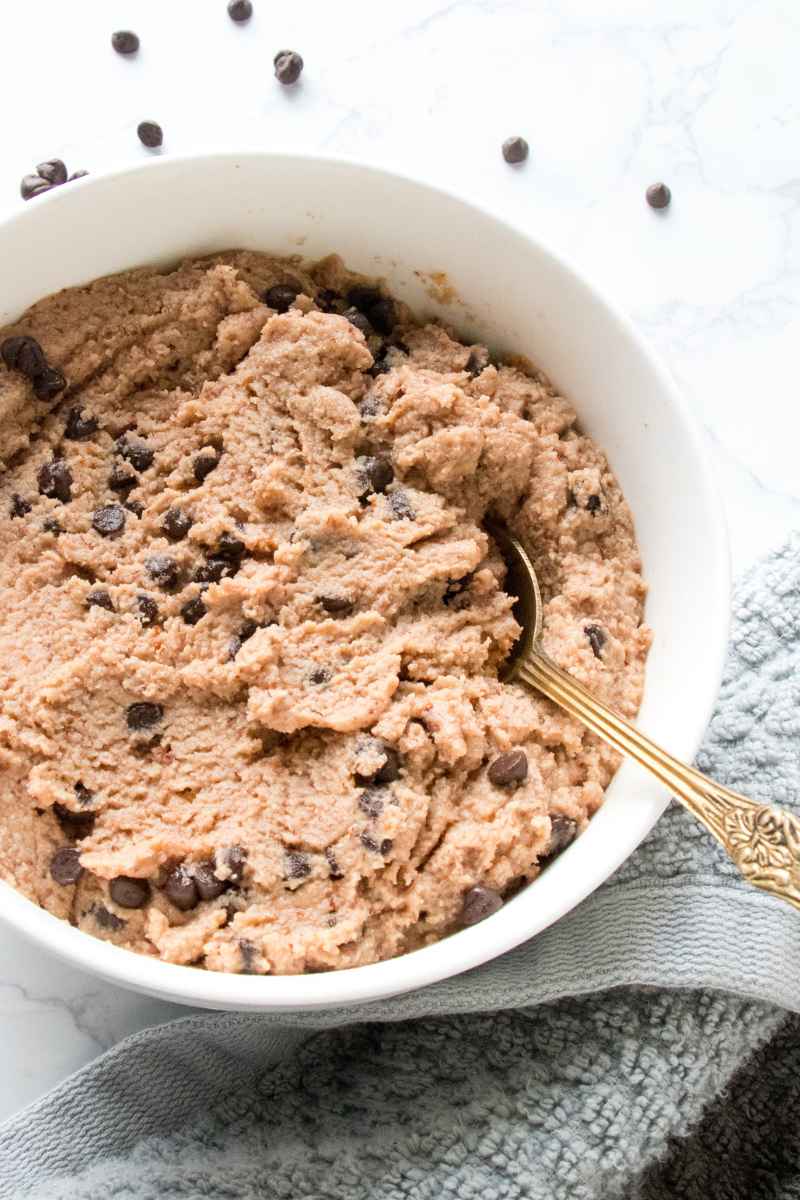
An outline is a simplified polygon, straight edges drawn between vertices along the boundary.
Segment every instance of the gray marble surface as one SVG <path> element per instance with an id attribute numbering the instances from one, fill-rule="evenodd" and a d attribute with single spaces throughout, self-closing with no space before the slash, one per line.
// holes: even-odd
<path id="1" fill-rule="evenodd" d="M 254 0 L 256 14 L 248 26 L 233 26 L 221 0 L 81 0 L 34 0 L 3 13 L 3 152 L 0 161 L 0 217 L 17 209 L 19 178 L 38 161 L 56 155 L 91 171 L 142 158 L 134 127 L 144 117 L 163 123 L 166 153 L 228 146 L 305 150 L 363 158 L 454 189 L 548 240 L 628 312 L 664 356 L 707 431 L 729 519 L 734 569 L 738 574 L 800 525 L 798 350 L 800 343 L 800 71 L 800 9 L 795 0 L 671 0 L 409 0 L 393 5 L 357 0 L 313 0 L 283 5 Z M 184 1011 L 103 984 L 53 960 L 0 925 L 0 1035 L 5 1059 L 0 1081 L 0 1120 L 132 1031 Z M 271 77 L 272 56 L 287 45 L 302 52 L 307 65 L 301 86 L 287 93 Z M 651 212 L 643 202 L 645 185 L 662 177 L 671 185 L 675 202 L 665 216 Z M 134 61 L 121 60 L 108 46 L 112 29 L 133 26 L 143 45 Z M 498 145 L 517 132 L 532 145 L 529 162 L 516 170 L 503 164 Z"/>

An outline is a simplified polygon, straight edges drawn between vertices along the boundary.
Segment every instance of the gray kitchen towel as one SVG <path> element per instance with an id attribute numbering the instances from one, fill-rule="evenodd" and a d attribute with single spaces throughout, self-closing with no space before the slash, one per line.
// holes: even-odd
<path id="1" fill-rule="evenodd" d="M 0 1196 L 44 1200 L 159 1200 L 275 1197 L 398 1200 L 544 1198 L 551 1200 L 800 1197 L 800 913 L 744 885 L 710 838 L 674 805 L 624 868 L 573 913 L 529 943 L 478 970 L 413 994 L 359 1008 L 286 1017 L 199 1014 L 132 1036 L 0 1128 Z M 794 804 L 800 775 L 800 540 L 795 538 L 742 581 L 736 591 L 733 636 L 722 692 L 699 759 L 703 769 L 757 798 Z"/>

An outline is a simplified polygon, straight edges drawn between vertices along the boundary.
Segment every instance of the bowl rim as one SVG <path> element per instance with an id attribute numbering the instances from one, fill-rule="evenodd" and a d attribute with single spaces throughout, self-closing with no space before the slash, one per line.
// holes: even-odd
<path id="1" fill-rule="evenodd" d="M 666 792 L 661 806 L 649 805 L 650 817 L 638 823 L 635 842 L 627 839 L 621 852 L 603 857 L 601 867 L 585 874 L 544 926 L 522 932 L 513 922 L 503 923 L 502 912 L 476 927 L 456 933 L 422 949 L 372 964 L 317 974 L 250 976 L 201 970 L 144 956 L 84 933 L 39 906 L 0 880 L 0 918 L 61 960 L 128 989 L 194 1007 L 248 1011 L 301 1011 L 368 1003 L 420 989 L 478 967 L 538 935 L 584 900 L 630 856 L 670 802 Z M 698 493 L 702 496 L 713 545 L 713 599 L 718 611 L 716 643 L 709 657 L 708 677 L 702 687 L 693 681 L 693 694 L 703 720 L 698 719 L 691 752 L 698 748 L 718 692 L 727 649 L 730 621 L 730 551 L 724 511 L 702 429 L 669 371 L 627 315 L 562 253 L 482 202 L 406 173 L 364 161 L 355 156 L 286 150 L 267 151 L 245 146 L 241 148 L 182 153 L 104 169 L 70 183 L 70 192 L 148 172 L 157 173 L 200 163 L 234 166 L 250 159 L 277 165 L 283 161 L 349 169 L 425 191 L 434 203 L 442 199 L 460 206 L 528 244 L 566 275 L 571 286 L 585 294 L 588 304 L 602 307 L 619 332 L 641 356 L 665 400 L 677 415 L 696 470 Z M 0 227 L 13 234 L 17 226 L 22 237 L 31 215 L 64 198 L 61 186 L 35 199 L 35 208 L 18 207 L 0 219 Z"/>

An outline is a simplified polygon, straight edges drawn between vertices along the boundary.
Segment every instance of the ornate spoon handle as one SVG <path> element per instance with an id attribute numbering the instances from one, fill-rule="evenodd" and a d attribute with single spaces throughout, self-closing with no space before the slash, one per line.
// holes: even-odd
<path id="1" fill-rule="evenodd" d="M 619 752 L 635 760 L 658 778 L 711 833 L 723 847 L 748 882 L 800 908 L 800 820 L 787 810 L 758 803 L 718 784 L 693 768 L 672 757 L 626 720 L 600 701 L 535 647 L 515 663 L 513 677 L 540 691 Z"/>

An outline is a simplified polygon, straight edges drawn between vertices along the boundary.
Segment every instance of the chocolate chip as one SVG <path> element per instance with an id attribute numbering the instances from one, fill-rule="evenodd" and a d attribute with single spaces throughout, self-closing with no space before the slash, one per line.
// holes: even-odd
<path id="1" fill-rule="evenodd" d="M 73 477 L 69 467 L 64 459 L 55 459 L 51 462 L 43 464 L 38 471 L 37 480 L 40 494 L 66 503 L 70 501 L 72 497 L 71 488 Z"/>
<path id="2" fill-rule="evenodd" d="M 146 147 L 152 149 L 160 147 L 163 142 L 163 131 L 160 125 L 156 122 L 149 120 L 143 120 L 137 127 L 137 134 L 141 143 Z"/>
<path id="3" fill-rule="evenodd" d="M 114 605 L 109 593 L 104 590 L 96 590 L 88 593 L 86 597 L 86 603 L 87 607 L 96 607 L 105 609 L 114 613 Z"/>
<path id="4" fill-rule="evenodd" d="M 229 562 L 237 562 L 246 554 L 246 548 L 244 543 L 229 532 L 224 532 L 220 537 L 215 551 L 214 556 Z"/>
<path id="5" fill-rule="evenodd" d="M 342 314 L 354 327 L 361 331 L 365 337 L 369 337 L 372 332 L 372 327 L 368 318 L 356 308 L 353 306 L 344 311 Z"/>
<path id="6" fill-rule="evenodd" d="M 489 364 L 489 355 L 487 350 L 481 349 L 477 351 L 475 350 L 471 351 L 466 363 L 465 368 L 468 374 L 474 378 L 481 374 Z"/>
<path id="7" fill-rule="evenodd" d="M 72 408 L 68 414 L 63 435 L 67 440 L 84 441 L 92 437 L 98 431 L 98 420 L 92 416 L 84 417 L 80 409 Z"/>
<path id="8" fill-rule="evenodd" d="M 70 182 L 88 176 L 89 173 L 88 170 L 80 169 L 70 174 L 67 181 Z"/>
<path id="9" fill-rule="evenodd" d="M 493 785 L 506 787 L 513 786 L 524 781 L 528 774 L 528 761 L 526 753 L 521 749 L 517 748 L 501 755 L 492 762 L 488 770 L 488 778 Z"/>
<path id="10" fill-rule="evenodd" d="M 548 860 L 560 853 L 574 841 L 577 831 L 577 821 L 560 814 L 551 815 L 551 834 L 546 856 Z"/>
<path id="11" fill-rule="evenodd" d="M 80 840 L 90 835 L 93 830 L 96 818 L 95 814 L 90 812 L 78 813 L 55 801 L 53 808 L 53 812 L 61 828 L 66 835 L 76 840 Z"/>
<path id="12" fill-rule="evenodd" d="M 62 527 L 56 519 L 52 517 L 48 517 L 43 523 L 42 527 L 44 531 L 52 533 L 57 536 L 63 532 Z"/>
<path id="13" fill-rule="evenodd" d="M 372 853 L 378 853 L 385 857 L 390 853 L 393 847 L 393 843 L 392 839 L 384 839 L 379 843 L 368 833 L 365 831 L 360 834 L 360 840 L 363 846 Z"/>
<path id="14" fill-rule="evenodd" d="M 346 596 L 340 595 L 324 594 L 316 597 L 317 603 L 323 608 L 325 612 L 331 615 L 344 615 L 351 612 L 354 606 L 354 601 Z"/>
<path id="15" fill-rule="evenodd" d="M 401 762 L 398 752 L 392 747 L 384 745 L 385 761 L 374 776 L 374 782 L 378 784 L 385 784 L 393 782 L 399 778 Z"/>
<path id="16" fill-rule="evenodd" d="M 144 560 L 145 569 L 154 582 L 164 590 L 171 591 L 176 587 L 179 581 L 180 572 L 178 563 L 174 558 L 168 555 L 159 554 L 150 556 Z"/>
<path id="17" fill-rule="evenodd" d="M 59 368 L 47 366 L 44 371 L 33 378 L 32 383 L 33 389 L 37 398 L 43 401 L 49 401 L 66 388 L 66 378 Z"/>
<path id="18" fill-rule="evenodd" d="M 112 900 L 121 907 L 131 909 L 140 909 L 150 900 L 150 886 L 147 881 L 137 878 L 123 875 L 115 878 L 110 882 L 109 891 Z"/>
<path id="19" fill-rule="evenodd" d="M 232 564 L 223 559 L 213 556 L 198 566 L 195 571 L 193 577 L 193 581 L 203 584 L 220 582 L 222 578 L 235 574 L 235 570 Z"/>
<path id="20" fill-rule="evenodd" d="M 386 356 L 386 349 L 384 348 L 379 356 L 374 359 L 372 366 L 368 368 L 367 372 L 372 378 L 376 378 L 381 375 L 388 373 L 391 369 L 391 365 Z"/>
<path id="21" fill-rule="evenodd" d="M 481 885 L 477 885 L 466 892 L 463 901 L 459 922 L 462 927 L 469 927 L 493 915 L 503 906 L 503 900 L 499 893 L 493 889 Z"/>
<path id="22" fill-rule="evenodd" d="M 165 515 L 162 524 L 162 530 L 169 540 L 176 542 L 185 538 L 192 526 L 193 521 L 181 508 L 170 508 Z"/>
<path id="23" fill-rule="evenodd" d="M 359 809 L 366 815 L 372 819 L 376 819 L 382 814 L 384 807 L 384 800 L 380 793 L 372 790 L 364 791 L 359 797 L 357 802 Z"/>
<path id="24" fill-rule="evenodd" d="M 228 655 L 230 662 L 235 659 L 243 643 L 251 638 L 256 631 L 258 627 L 254 621 L 246 621 L 242 626 L 237 634 L 230 639 L 228 647 Z"/>
<path id="25" fill-rule="evenodd" d="M 67 181 L 67 168 L 62 160 L 56 158 L 37 164 L 36 174 L 47 181 L 50 185 L 55 186 L 61 185 Z"/>
<path id="26" fill-rule="evenodd" d="M 344 874 L 341 870 L 333 852 L 329 847 L 325 851 L 325 856 L 329 869 L 329 877 L 334 880 L 339 880 L 344 878 Z"/>
<path id="27" fill-rule="evenodd" d="M 182 863 L 170 871 L 163 886 L 164 893 L 170 902 L 181 911 L 188 911 L 196 907 L 200 898 L 195 878 L 189 872 Z"/>
<path id="28" fill-rule="evenodd" d="M 607 640 L 605 632 L 596 624 L 592 624 L 584 627 L 584 633 L 588 639 L 595 657 L 599 659 L 602 657 L 602 650 Z"/>
<path id="29" fill-rule="evenodd" d="M 385 857 L 389 855 L 393 848 L 393 840 L 388 838 L 381 840 L 379 849 L 382 856 Z"/>
<path id="30" fill-rule="evenodd" d="M 20 186 L 20 194 L 24 200 L 28 200 L 42 194 L 50 189 L 52 185 L 46 180 L 37 174 L 30 173 L 24 176 L 21 181 Z"/>
<path id="31" fill-rule="evenodd" d="M 585 507 L 587 511 L 593 514 L 601 510 L 602 504 L 600 496 L 596 494 L 592 494 L 587 499 Z"/>
<path id="32" fill-rule="evenodd" d="M 181 615 L 184 622 L 188 625 L 193 626 L 197 624 L 208 611 L 200 595 L 198 595 L 186 602 L 181 608 Z"/>
<path id="33" fill-rule="evenodd" d="M 86 806 L 92 803 L 94 799 L 94 794 L 79 780 L 74 786 L 74 792 L 77 800 L 82 806 Z"/>
<path id="34" fill-rule="evenodd" d="M 502 151 L 503 157 L 508 164 L 518 164 L 527 159 L 529 152 L 529 147 L 527 142 L 522 136 L 514 136 L 505 140 L 502 145 Z"/>
<path id="35" fill-rule="evenodd" d="M 126 498 L 129 494 L 139 483 L 138 477 L 134 474 L 115 464 L 108 479 L 108 485 L 111 490 Z"/>
<path id="36" fill-rule="evenodd" d="M 136 597 L 136 602 L 138 610 L 138 619 L 143 627 L 148 628 L 153 626 L 158 623 L 159 617 L 159 608 L 157 602 L 151 597 L 145 594 L 141 594 Z"/>
<path id="37" fill-rule="evenodd" d="M 288 50 L 281 50 L 274 56 L 274 74 L 282 85 L 290 85 L 296 83 L 302 72 L 304 64 L 302 58 L 298 53 Z"/>
<path id="38" fill-rule="evenodd" d="M 291 284 L 280 284 L 270 287 L 264 294 L 265 303 L 279 313 L 286 313 L 294 302 L 301 289 Z"/>
<path id="39" fill-rule="evenodd" d="M 235 845 L 221 850 L 216 856 L 217 865 L 227 869 L 226 884 L 233 886 L 240 885 L 244 877 L 247 858 L 247 853 L 241 846 Z"/>
<path id="40" fill-rule="evenodd" d="M 375 330 L 384 335 L 389 334 L 397 323 L 396 309 L 393 300 L 387 297 L 381 297 L 376 303 L 371 306 L 367 314 L 371 324 Z"/>
<path id="41" fill-rule="evenodd" d="M 10 518 L 20 518 L 31 512 L 32 508 L 31 503 L 15 492 L 12 496 L 10 508 Z"/>
<path id="42" fill-rule="evenodd" d="M 195 865 L 192 872 L 198 893 L 202 900 L 212 900 L 218 898 L 226 889 L 226 883 L 215 875 L 215 864 L 213 860 L 205 860 Z"/>
<path id="43" fill-rule="evenodd" d="M 315 303 L 320 310 L 328 313 L 336 311 L 342 299 L 341 295 L 338 291 L 328 288 L 322 288 L 317 293 L 315 299 Z"/>
<path id="44" fill-rule="evenodd" d="M 233 21 L 239 23 L 246 22 L 252 17 L 253 7 L 251 0 L 229 0 L 227 7 L 228 14 Z"/>
<path id="45" fill-rule="evenodd" d="M 140 42 L 139 38 L 133 31 L 127 30 L 120 30 L 113 33 L 111 39 L 112 48 L 119 54 L 124 55 L 130 55 L 135 53 L 139 50 Z"/>
<path id="46" fill-rule="evenodd" d="M 443 596 L 443 603 L 447 606 L 449 606 L 466 591 L 468 590 L 471 584 L 473 577 L 472 572 L 460 579 L 454 580 L 448 580 L 445 589 Z"/>
<path id="47" fill-rule="evenodd" d="M 125 436 L 118 439 L 115 445 L 115 449 L 122 457 L 128 461 L 137 472 L 145 471 L 151 466 L 154 460 L 155 452 L 144 439 L 137 437 Z"/>
<path id="48" fill-rule="evenodd" d="M 409 500 L 407 493 L 402 489 L 399 488 L 389 496 L 388 502 L 391 513 L 395 519 L 400 519 L 415 520 L 416 514 Z"/>
<path id="49" fill-rule="evenodd" d="M 163 708 L 160 704 L 149 702 L 138 702 L 128 706 L 126 713 L 127 728 L 132 731 L 139 731 L 151 728 L 163 720 Z"/>
<path id="50" fill-rule="evenodd" d="M 95 904 L 89 909 L 89 914 L 93 916 L 98 926 L 102 929 L 109 932 L 118 932 L 124 928 L 127 922 L 113 913 L 103 905 L 99 904 Z"/>
<path id="51" fill-rule="evenodd" d="M 298 851 L 292 851 L 286 853 L 285 877 L 288 879 L 293 879 L 297 880 L 307 878 L 311 873 L 311 867 L 307 855 Z"/>
<path id="52" fill-rule="evenodd" d="M 331 677 L 331 673 L 329 669 L 325 667 L 320 666 L 312 669 L 309 675 L 309 682 L 315 685 L 320 685 L 329 681 Z"/>
<path id="53" fill-rule="evenodd" d="M 394 480 L 394 472 L 390 461 L 384 457 L 366 457 L 360 461 L 359 468 L 364 484 L 363 496 L 373 493 L 384 493 L 386 489 Z"/>
<path id="54" fill-rule="evenodd" d="M 668 186 L 662 182 L 658 182 L 650 185 L 646 191 L 646 199 L 649 206 L 654 209 L 664 209 L 669 206 L 671 199 L 671 192 Z"/>
<path id="55" fill-rule="evenodd" d="M 368 315 L 370 309 L 382 299 L 382 294 L 378 288 L 370 285 L 356 285 L 348 290 L 347 297 L 349 304 L 353 306 L 366 315 Z"/>
<path id="56" fill-rule="evenodd" d="M 54 881 L 61 886 L 65 886 L 75 884 L 81 876 L 83 870 L 80 863 L 79 851 L 74 846 L 64 846 L 57 849 L 50 860 L 50 873 Z"/>
<path id="57" fill-rule="evenodd" d="M 19 335 L 6 338 L 0 345 L 0 355 L 8 369 L 19 371 L 31 379 L 42 373 L 48 365 L 43 349 L 37 340 L 32 337 Z"/>
<path id="58" fill-rule="evenodd" d="M 124 529 L 126 518 L 125 509 L 119 504 L 109 504 L 95 510 L 92 516 L 92 527 L 103 537 L 115 536 Z"/>
<path id="59" fill-rule="evenodd" d="M 202 483 L 205 479 L 219 464 L 219 455 L 207 453 L 200 455 L 194 459 L 193 466 L 193 470 L 194 476 L 198 483 Z"/>

